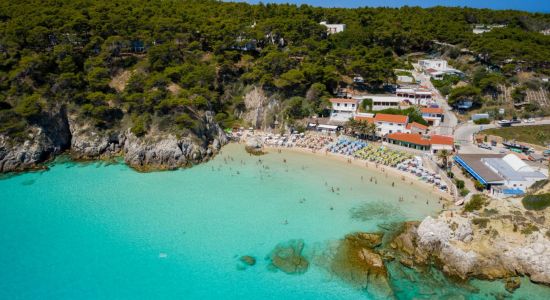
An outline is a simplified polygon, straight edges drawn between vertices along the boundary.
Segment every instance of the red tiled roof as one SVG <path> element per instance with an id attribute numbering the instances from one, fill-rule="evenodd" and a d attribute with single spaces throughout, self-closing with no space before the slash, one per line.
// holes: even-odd
<path id="1" fill-rule="evenodd" d="M 427 130 L 428 128 L 429 127 L 416 122 L 414 122 L 412 123 L 407 124 L 407 129 L 412 129 L 410 128 L 415 127 L 422 130 Z"/>
<path id="2" fill-rule="evenodd" d="M 425 70 L 428 72 L 431 73 L 438 71 L 432 68 L 429 68 Z"/>
<path id="3" fill-rule="evenodd" d="M 454 141 L 453 137 L 447 136 L 438 135 L 434 135 L 427 137 L 423 136 L 419 134 L 407 133 L 392 133 L 387 136 L 387 138 L 394 140 L 402 141 L 418 145 L 429 146 L 434 144 L 441 145 L 453 145 Z"/>
<path id="4" fill-rule="evenodd" d="M 407 123 L 408 121 L 408 116 L 402 115 L 381 114 L 376 114 L 374 120 L 378 122 L 382 122 L 401 123 Z"/>
<path id="5" fill-rule="evenodd" d="M 443 109 L 438 107 L 436 108 L 428 107 L 424 107 L 426 108 L 421 108 L 421 113 L 438 114 L 443 114 Z"/>
<path id="6" fill-rule="evenodd" d="M 330 101 L 332 103 L 353 103 L 357 104 L 358 102 L 359 101 L 355 99 L 339 98 L 331 98 Z"/>
<path id="7" fill-rule="evenodd" d="M 432 135 L 431 138 L 431 142 L 432 144 L 445 145 L 454 145 L 454 139 L 452 136 L 436 135 Z"/>
<path id="8" fill-rule="evenodd" d="M 360 116 L 356 116 L 355 115 L 354 120 L 359 121 L 367 121 L 368 123 L 372 123 L 374 122 L 374 118 L 372 117 Z"/>

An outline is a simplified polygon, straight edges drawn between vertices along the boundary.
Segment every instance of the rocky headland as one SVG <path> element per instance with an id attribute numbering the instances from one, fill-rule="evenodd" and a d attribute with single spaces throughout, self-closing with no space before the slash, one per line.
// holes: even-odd
<path id="1" fill-rule="evenodd" d="M 528 276 L 532 282 L 550 285 L 550 211 L 526 211 L 516 199 L 512 200 L 490 200 L 481 209 L 469 212 L 461 211 L 445 211 L 435 218 L 427 217 L 421 222 L 409 222 L 404 225 L 403 230 L 390 244 L 390 250 L 403 265 L 420 270 L 428 266 L 434 265 L 450 277 L 460 280 L 474 278 L 490 280 L 506 279 L 507 290 L 514 291 L 518 283 L 514 276 Z"/>
<path id="2" fill-rule="evenodd" d="M 133 168 L 141 171 L 160 170 L 168 170 L 188 166 L 206 161 L 219 151 L 222 146 L 227 143 L 228 139 L 223 131 L 214 120 L 211 112 L 206 112 L 202 119 L 202 131 L 179 136 L 173 132 L 165 132 L 158 130 L 153 130 L 145 136 L 139 137 L 133 134 L 129 128 L 122 127 L 117 129 L 101 130 L 67 113 L 63 107 L 41 117 L 41 121 L 30 127 L 26 136 L 22 137 L 12 137 L 5 135 L 0 135 L 0 172 L 15 172 L 43 168 L 43 163 L 62 153 L 69 153 L 72 158 L 79 160 L 107 159 L 115 157 L 123 157 L 126 163 Z"/>

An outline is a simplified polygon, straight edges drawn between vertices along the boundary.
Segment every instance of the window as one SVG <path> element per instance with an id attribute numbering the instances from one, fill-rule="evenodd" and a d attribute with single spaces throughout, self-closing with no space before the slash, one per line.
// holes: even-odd
<path id="1" fill-rule="evenodd" d="M 337 106 L 340 106 L 340 103 L 337 103 Z"/>
<path id="2" fill-rule="evenodd" d="M 390 126 L 395 125 L 393 123 L 389 123 Z"/>
<path id="3" fill-rule="evenodd" d="M 344 105 L 346 108 L 348 106 L 346 102 Z"/>
<path id="4" fill-rule="evenodd" d="M 355 107 L 355 104 L 352 104 L 352 107 Z"/>

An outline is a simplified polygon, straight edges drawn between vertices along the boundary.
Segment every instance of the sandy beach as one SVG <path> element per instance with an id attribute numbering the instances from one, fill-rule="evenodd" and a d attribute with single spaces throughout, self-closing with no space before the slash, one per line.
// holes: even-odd
<path id="1" fill-rule="evenodd" d="M 377 165 L 372 162 L 339 154 L 332 153 L 328 151 L 320 150 L 322 151 L 314 151 L 310 149 L 298 147 L 277 147 L 264 145 L 264 150 L 270 153 L 278 153 L 278 151 L 285 152 L 296 152 L 308 154 L 339 161 L 343 163 L 350 164 L 368 169 L 380 173 L 387 177 L 390 176 L 400 181 L 419 187 L 427 192 L 432 193 L 440 197 L 454 205 L 452 200 L 452 196 L 448 193 L 440 190 L 431 184 L 420 180 L 419 178 L 407 172 L 403 172 L 394 168 L 382 165 Z"/>

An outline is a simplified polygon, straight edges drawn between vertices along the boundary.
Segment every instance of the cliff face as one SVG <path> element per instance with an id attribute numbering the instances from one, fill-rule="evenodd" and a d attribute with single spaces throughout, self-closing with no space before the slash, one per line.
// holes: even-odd
<path id="1" fill-rule="evenodd" d="M 265 91 L 262 88 L 254 87 L 244 95 L 244 103 L 247 111 L 241 115 L 242 119 L 249 123 L 253 128 L 262 129 L 272 125 L 276 118 L 277 113 L 280 111 L 280 103 L 276 98 L 267 96 Z"/>
<path id="2" fill-rule="evenodd" d="M 27 136 L 22 139 L 17 139 L 4 135 L 0 135 L 0 172 L 22 171 L 28 169 L 39 168 L 38 164 L 45 161 L 62 152 L 70 146 L 71 136 L 65 110 L 62 108 L 58 108 L 47 114 L 42 115 L 29 129 Z"/>
<path id="3" fill-rule="evenodd" d="M 44 162 L 68 149 L 72 157 L 76 159 L 100 159 L 118 156 L 123 156 L 128 165 L 141 171 L 174 169 L 206 161 L 220 149 L 228 140 L 224 132 L 214 121 L 211 113 L 206 113 L 202 121 L 205 129 L 195 135 L 179 138 L 170 133 L 158 132 L 141 137 L 137 137 L 126 128 L 119 131 L 107 131 L 99 130 L 79 120 L 73 116 L 68 116 L 61 108 L 59 111 L 44 118 L 43 122 L 32 127 L 30 135 L 22 141 L 13 139 L 7 136 L 0 135 L 0 172 L 21 171 L 40 167 L 40 163 Z"/>
<path id="4" fill-rule="evenodd" d="M 503 200 L 491 205 L 482 212 L 465 214 L 445 212 L 436 218 L 428 217 L 420 223 L 410 223 L 405 226 L 405 230 L 390 245 L 397 250 L 402 260 L 413 262 L 414 266 L 424 266 L 434 261 L 446 274 L 457 278 L 465 279 L 472 277 L 483 279 L 491 279 L 506 278 L 519 275 L 529 276 L 532 281 L 550 285 L 550 245 L 548 219 L 549 212 L 531 212 L 515 206 Z"/>

